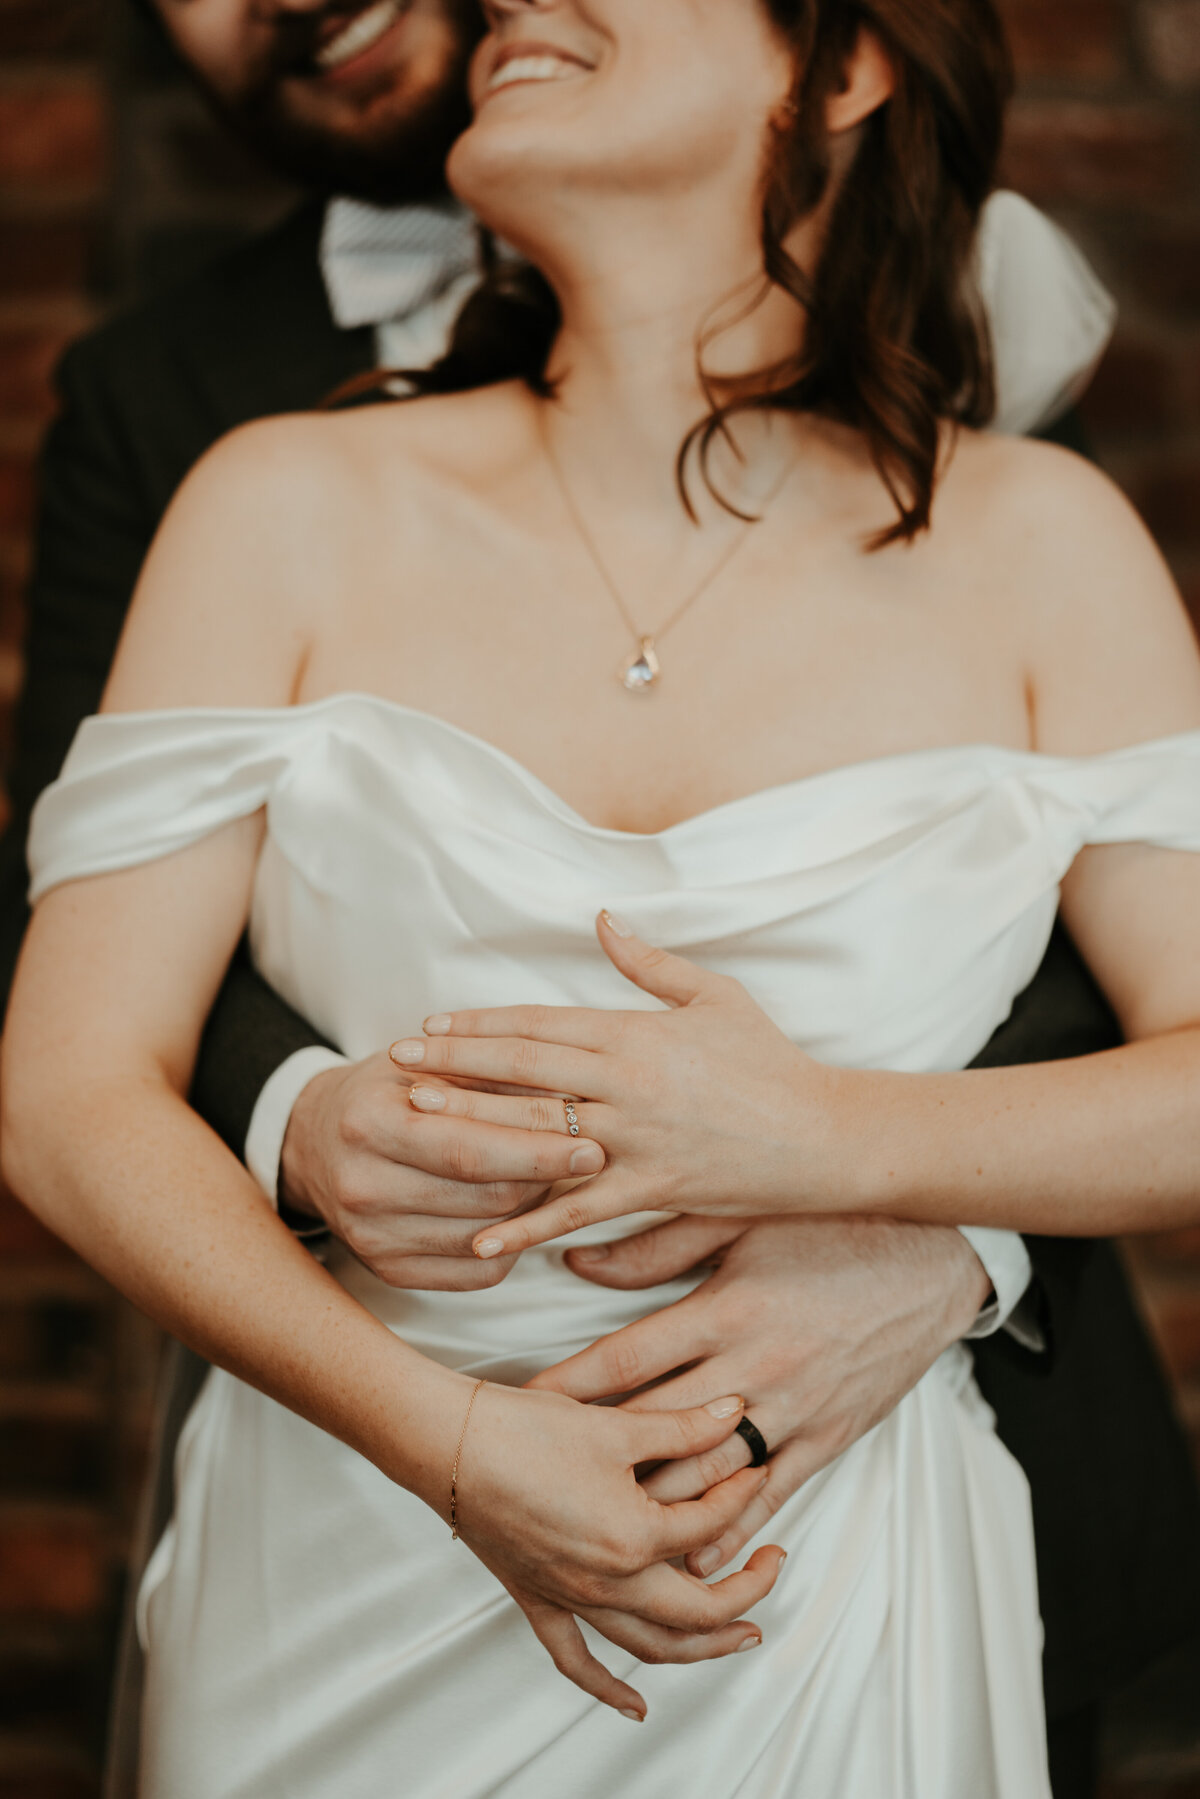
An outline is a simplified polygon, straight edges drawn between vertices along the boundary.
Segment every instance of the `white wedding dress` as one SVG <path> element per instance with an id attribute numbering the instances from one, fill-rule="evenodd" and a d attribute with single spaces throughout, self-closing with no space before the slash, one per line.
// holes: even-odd
<path id="1" fill-rule="evenodd" d="M 642 1667 L 604 1642 L 597 1651 L 647 1695 L 650 1719 L 637 1729 L 559 1677 L 508 1596 L 437 1516 L 351 1451 L 224 1372 L 210 1376 L 179 1444 L 177 1514 L 146 1575 L 141 1602 L 149 1659 L 142 1799 L 797 1799 L 1048 1799 L 1033 1547 L 1026 1480 L 998 1439 L 962 1348 L 947 1355 L 885 1421 L 786 1504 L 764 1536 L 790 1551 L 776 1589 L 755 1612 L 765 1643 L 754 1654 L 693 1666 Z M 268 824 L 254 895 L 250 937 L 262 973 L 351 1057 L 373 1052 L 435 1010 L 533 1001 L 594 1007 L 654 1005 L 617 977 L 593 938 L 598 907 L 619 907 L 649 939 L 737 977 L 796 1042 L 828 1062 L 918 1071 L 959 1069 L 979 1051 L 1037 969 L 1055 917 L 1058 882 L 1083 844 L 1127 840 L 1200 850 L 1200 733 L 1077 761 L 978 745 L 905 753 L 780 785 L 646 837 L 592 826 L 506 754 L 430 716 L 373 697 L 347 695 L 286 711 L 180 711 L 89 720 L 37 813 L 30 848 L 37 895 L 59 882 L 160 858 L 265 805 Z M 348 1290 L 426 1356 L 495 1381 L 516 1382 L 686 1291 L 686 1281 L 648 1293 L 607 1292 L 570 1276 L 557 1245 L 528 1253 L 500 1288 L 470 1295 L 393 1292 L 340 1249 L 329 1265 Z"/>

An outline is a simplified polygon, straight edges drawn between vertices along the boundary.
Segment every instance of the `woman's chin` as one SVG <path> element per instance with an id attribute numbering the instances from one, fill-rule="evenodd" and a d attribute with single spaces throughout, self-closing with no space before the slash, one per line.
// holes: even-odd
<path id="1" fill-rule="evenodd" d="M 483 224 L 516 244 L 521 237 L 520 222 L 525 217 L 532 223 L 543 211 L 563 177 L 561 137 L 552 145 L 534 141 L 532 132 L 494 127 L 476 122 L 455 142 L 446 164 L 446 178 L 451 191 Z"/>

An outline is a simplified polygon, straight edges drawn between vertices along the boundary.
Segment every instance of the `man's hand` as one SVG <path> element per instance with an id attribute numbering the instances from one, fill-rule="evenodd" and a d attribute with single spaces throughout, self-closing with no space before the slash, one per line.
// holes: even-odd
<path id="1" fill-rule="evenodd" d="M 597 1284 L 624 1289 L 648 1288 L 719 1258 L 718 1268 L 695 1292 L 537 1376 L 529 1385 L 586 1401 L 636 1392 L 625 1406 L 638 1410 L 693 1406 L 729 1392 L 745 1395 L 746 1413 L 771 1450 L 769 1480 L 720 1540 L 686 1558 L 691 1572 L 706 1576 L 729 1561 L 801 1485 L 890 1413 L 945 1349 L 969 1331 L 989 1291 L 988 1277 L 967 1241 L 954 1229 L 863 1218 L 768 1219 L 752 1222 L 684 1217 L 610 1246 L 568 1251 L 571 1270 Z M 645 1482 L 648 1493 L 663 1504 L 695 1496 L 750 1461 L 750 1450 L 736 1434 L 711 1453 L 657 1468 Z"/>
<path id="2" fill-rule="evenodd" d="M 571 1175 L 570 1158 L 591 1153 L 602 1168 L 603 1152 L 594 1144 L 579 1145 L 569 1137 L 424 1115 L 408 1103 L 412 1079 L 381 1054 L 318 1075 L 304 1088 L 293 1109 L 282 1148 L 278 1195 L 292 1210 L 322 1220 L 377 1277 L 394 1287 L 463 1292 L 497 1285 L 516 1263 L 515 1255 L 484 1263 L 472 1254 L 471 1243 L 483 1225 L 516 1215 L 540 1202 L 556 1182 Z"/>

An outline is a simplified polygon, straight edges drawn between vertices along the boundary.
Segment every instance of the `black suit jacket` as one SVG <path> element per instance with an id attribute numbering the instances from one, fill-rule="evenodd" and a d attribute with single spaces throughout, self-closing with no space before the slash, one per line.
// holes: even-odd
<path id="1" fill-rule="evenodd" d="M 220 435 L 251 418 L 307 408 L 372 362 L 371 333 L 337 331 L 330 316 L 317 265 L 320 208 L 311 205 L 170 296 L 108 326 L 70 350 L 60 371 L 64 411 L 50 434 L 44 459 L 41 522 L 31 604 L 28 681 L 20 711 L 13 785 L 16 819 L 4 847 L 0 946 L 9 972 L 24 924 L 24 834 L 32 801 L 56 773 L 80 718 L 95 710 L 138 570 L 163 510 L 190 467 Z M 1108 1246 L 1030 1239 L 1048 1353 L 1033 1357 L 1003 1335 L 975 1348 L 979 1383 L 997 1412 L 1001 1434 L 1027 1470 L 1033 1492 L 1044 1620 L 1048 1706 L 1053 1714 L 1102 1695 L 1189 1632 L 1200 1615 L 1200 1504 L 1164 1384 L 1113 1253 Z M 240 1155 L 256 1097 L 266 1079 L 293 1050 L 320 1040 L 240 959 L 221 992 L 202 1047 L 193 1094 L 197 1107 Z M 980 1062 L 1030 1061 L 1103 1048 L 1116 1039 L 1113 1017 L 1065 936 L 1058 932 L 1043 969 Z"/>

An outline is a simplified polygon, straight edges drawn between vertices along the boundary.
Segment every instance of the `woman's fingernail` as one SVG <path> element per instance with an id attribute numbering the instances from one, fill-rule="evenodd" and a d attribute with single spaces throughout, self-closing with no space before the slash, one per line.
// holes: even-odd
<path id="1" fill-rule="evenodd" d="M 636 934 L 634 927 L 620 916 L 605 909 L 601 913 L 607 927 L 618 937 L 624 939 L 633 938 Z"/>
<path id="2" fill-rule="evenodd" d="M 413 1087 L 410 1091 L 410 1103 L 417 1109 L 428 1112 L 434 1112 L 444 1110 L 447 1102 L 445 1093 L 438 1089 L 419 1087 Z"/>
<path id="3" fill-rule="evenodd" d="M 490 1259 L 504 1252 L 504 1244 L 502 1240 L 495 1238 L 485 1238 L 477 1241 L 473 1246 L 476 1257 L 480 1259 Z"/>
<path id="4" fill-rule="evenodd" d="M 709 1403 L 705 1409 L 716 1419 L 724 1419 L 730 1417 L 743 1408 L 745 1401 L 739 1396 L 729 1396 Z"/>
<path id="5" fill-rule="evenodd" d="M 719 1549 L 714 1545 L 710 1545 L 694 1555 L 693 1561 L 699 1575 L 706 1576 L 717 1570 L 721 1562 L 721 1555 Z"/>
<path id="6" fill-rule="evenodd" d="M 574 1174 L 596 1174 L 604 1167 L 605 1161 L 604 1153 L 598 1144 L 590 1142 L 581 1145 L 572 1152 L 569 1164 L 570 1172 Z"/>
<path id="7" fill-rule="evenodd" d="M 428 1036 L 443 1036 L 449 1034 L 452 1026 L 452 1019 L 450 1015 L 432 1015 L 424 1021 L 423 1029 Z"/>
<path id="8" fill-rule="evenodd" d="M 405 1040 L 393 1044 L 389 1051 L 390 1060 L 401 1065 L 415 1065 L 425 1061 L 426 1045 L 418 1040 Z"/>
<path id="9" fill-rule="evenodd" d="M 611 1252 L 609 1245 L 595 1245 L 577 1249 L 573 1249 L 570 1253 L 573 1260 L 587 1264 L 595 1264 L 609 1258 Z"/>
<path id="10" fill-rule="evenodd" d="M 620 1715 L 629 1720 L 640 1724 L 645 1721 L 643 1714 L 631 1708 L 621 1708 Z"/>
<path id="11" fill-rule="evenodd" d="M 756 1648 L 762 1644 L 762 1638 L 758 1635 L 753 1635 L 745 1638 L 739 1644 L 735 1652 L 739 1653 Z"/>

